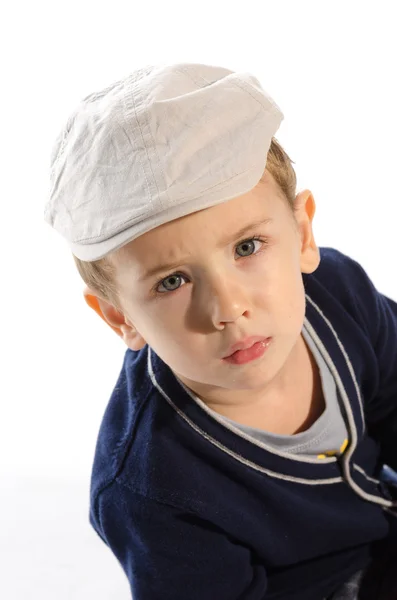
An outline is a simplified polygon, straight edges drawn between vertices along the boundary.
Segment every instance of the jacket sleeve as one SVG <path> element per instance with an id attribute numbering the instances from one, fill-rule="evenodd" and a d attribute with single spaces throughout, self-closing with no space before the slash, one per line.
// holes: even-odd
<path id="1" fill-rule="evenodd" d="M 355 286 L 356 302 L 359 307 L 363 321 L 370 336 L 377 360 L 378 382 L 378 390 L 376 396 L 366 407 L 366 414 L 368 433 L 381 444 L 381 460 L 397 471 L 397 302 L 378 292 L 373 283 L 358 262 L 352 261 L 355 266 Z"/>
<path id="2" fill-rule="evenodd" d="M 368 425 L 369 433 L 381 443 L 381 455 L 384 463 L 397 470 L 397 303 L 384 295 L 377 293 L 376 300 L 378 315 L 378 328 L 375 346 L 375 351 L 378 358 L 379 378 L 379 389 Z"/>
<path id="3" fill-rule="evenodd" d="M 116 481 L 102 491 L 97 501 L 95 513 L 91 510 L 90 521 L 94 528 L 119 561 L 129 581 L 133 600 L 202 600 L 207 597 L 219 600 L 264 600 L 268 581 L 264 567 L 253 560 L 249 549 L 227 535 L 215 525 L 201 518 L 192 511 L 141 495 Z"/>

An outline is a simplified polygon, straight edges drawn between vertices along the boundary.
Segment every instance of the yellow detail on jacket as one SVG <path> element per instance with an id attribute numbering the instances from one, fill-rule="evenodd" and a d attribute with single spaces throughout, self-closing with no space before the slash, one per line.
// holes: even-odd
<path id="1" fill-rule="evenodd" d="M 343 453 L 346 448 L 348 444 L 348 439 L 345 439 L 338 452 L 338 450 L 327 451 L 326 453 L 318 455 L 318 458 L 322 458 L 321 459 L 337 455 L 338 454 L 343 454 Z"/>

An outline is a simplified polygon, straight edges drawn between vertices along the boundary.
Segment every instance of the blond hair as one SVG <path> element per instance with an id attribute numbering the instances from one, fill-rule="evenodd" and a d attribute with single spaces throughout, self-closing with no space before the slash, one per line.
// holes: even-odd
<path id="1" fill-rule="evenodd" d="M 121 308 L 117 288 L 115 282 L 115 267 L 108 255 L 96 261 L 82 261 L 73 255 L 74 260 L 81 277 L 87 286 L 99 296 L 107 301 L 119 309 Z M 264 173 L 268 171 L 272 176 L 280 188 L 282 198 L 286 201 L 295 221 L 295 206 L 294 204 L 296 192 L 296 175 L 292 165 L 292 161 L 277 140 L 273 136 L 267 158 L 266 167 Z"/>

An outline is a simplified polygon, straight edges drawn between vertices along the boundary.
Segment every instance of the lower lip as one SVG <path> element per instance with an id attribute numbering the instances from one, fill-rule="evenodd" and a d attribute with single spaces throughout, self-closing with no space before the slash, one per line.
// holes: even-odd
<path id="1" fill-rule="evenodd" d="M 247 349 L 237 351 L 228 357 L 224 358 L 223 360 L 231 364 L 235 364 L 239 365 L 248 363 L 263 356 L 270 344 L 271 338 L 266 339 L 256 343 L 251 347 Z"/>

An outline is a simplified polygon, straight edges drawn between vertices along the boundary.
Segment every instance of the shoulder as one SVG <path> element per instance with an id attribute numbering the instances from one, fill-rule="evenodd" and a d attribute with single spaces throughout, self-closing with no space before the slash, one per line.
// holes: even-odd
<path id="1" fill-rule="evenodd" d="M 333 303 L 339 304 L 341 309 L 347 312 L 371 339 L 375 336 L 375 327 L 378 310 L 379 294 L 369 276 L 361 264 L 353 258 L 334 248 L 328 247 L 320 247 L 320 263 L 317 269 L 311 274 L 302 274 L 306 292 L 315 302 L 318 298 L 322 305 Z"/>
<path id="2" fill-rule="evenodd" d="M 159 359 L 156 363 L 156 377 L 153 376 L 152 365 L 149 355 L 148 345 L 138 352 L 126 351 L 124 362 L 116 385 L 106 408 L 100 427 L 97 440 L 91 478 L 90 497 L 91 505 L 95 506 L 103 491 L 108 495 L 121 484 L 134 494 L 155 498 L 166 503 L 177 487 L 184 496 L 186 482 L 192 479 L 191 468 L 188 458 L 189 451 L 180 440 L 181 436 L 187 436 L 185 423 L 178 413 L 165 399 L 158 389 L 158 378 L 162 376 L 171 377 L 167 366 Z"/>
<path id="3" fill-rule="evenodd" d="M 136 429 L 149 397 L 153 391 L 153 387 L 147 373 L 147 346 L 136 353 L 128 349 L 125 354 L 122 367 L 102 418 L 97 438 L 91 476 L 91 502 L 99 494 L 101 490 L 109 486 L 122 471 L 125 459 L 131 445 Z"/>
<path id="4" fill-rule="evenodd" d="M 320 255 L 320 262 L 319 266 L 313 274 L 317 278 L 324 283 L 331 284 L 331 289 L 333 288 L 333 284 L 348 283 L 353 276 L 353 283 L 361 284 L 363 280 L 369 280 L 368 276 L 359 262 L 341 251 L 331 247 L 319 247 Z"/>

